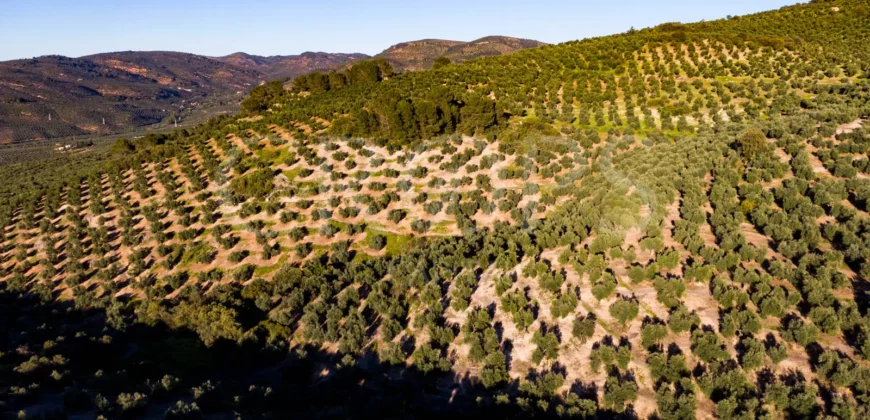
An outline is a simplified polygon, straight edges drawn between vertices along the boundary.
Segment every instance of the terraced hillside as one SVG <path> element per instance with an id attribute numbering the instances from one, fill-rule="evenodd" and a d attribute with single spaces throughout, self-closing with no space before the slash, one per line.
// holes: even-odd
<path id="1" fill-rule="evenodd" d="M 870 89 L 866 43 L 870 6 L 866 1 L 842 0 L 794 6 L 756 15 L 690 25 L 680 24 L 449 65 L 437 70 L 396 76 L 383 61 L 363 62 L 320 79 L 299 78 L 291 91 L 273 83 L 254 90 L 240 116 L 216 119 L 193 130 L 126 141 L 74 157 L 3 166 L 0 208 L 0 323 L 9 329 L 0 339 L 0 403 L 9 415 L 154 416 L 326 417 L 415 416 L 722 418 L 864 418 L 870 393 L 870 320 L 868 316 L 870 157 Z"/>
<path id="2" fill-rule="evenodd" d="M 319 89 L 316 95 L 275 90 L 249 111 L 263 114 L 256 127 L 261 130 L 270 123 L 288 127 L 325 121 L 337 125 L 331 129 L 332 134 L 386 138 L 399 145 L 451 132 L 498 134 L 521 139 L 528 126 L 519 119 L 533 117 L 558 129 L 571 125 L 605 130 L 614 127 L 630 128 L 636 133 L 649 129 L 688 132 L 702 121 L 709 123 L 722 119 L 739 121 L 792 113 L 805 106 L 807 97 L 832 92 L 844 84 L 854 83 L 866 69 L 867 53 L 863 41 L 868 33 L 866 7 L 858 2 L 840 7 L 825 2 L 725 20 L 692 24 L 672 23 L 630 33 L 526 50 L 505 56 L 484 58 L 434 71 L 411 73 L 377 83 L 337 84 L 338 88 Z"/>

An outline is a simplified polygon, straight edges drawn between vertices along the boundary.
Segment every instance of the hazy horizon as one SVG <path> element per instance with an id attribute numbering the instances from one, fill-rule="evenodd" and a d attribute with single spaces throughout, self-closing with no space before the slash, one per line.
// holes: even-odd
<path id="1" fill-rule="evenodd" d="M 46 2 L 6 2 L 0 24 L 0 54 L 2 61 L 49 55 L 76 57 L 119 51 L 174 51 L 210 56 L 223 56 L 238 52 L 264 56 L 300 54 L 307 51 L 376 54 L 397 43 L 428 38 L 470 41 L 489 35 L 500 35 L 556 43 L 623 32 L 632 27 L 643 28 L 670 21 L 692 22 L 765 11 L 796 3 L 792 1 L 768 0 L 700 3 L 683 0 L 660 4 L 632 0 L 569 3 L 560 1 L 531 7 L 527 3 L 486 1 L 469 4 L 453 0 L 436 5 L 416 5 L 391 0 L 374 5 L 342 1 L 328 3 L 304 3 L 270 0 L 253 5 L 241 5 L 225 0 L 208 2 L 197 0 L 178 5 L 165 0 L 156 0 L 147 7 L 141 4 L 109 4 L 103 1 L 64 2 L 51 0 Z"/>

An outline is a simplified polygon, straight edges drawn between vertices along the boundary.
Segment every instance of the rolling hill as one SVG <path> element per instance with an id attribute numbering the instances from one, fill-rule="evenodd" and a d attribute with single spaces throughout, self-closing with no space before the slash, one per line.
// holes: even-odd
<path id="1" fill-rule="evenodd" d="M 450 58 L 452 62 L 457 63 L 479 57 L 508 54 L 524 49 L 538 47 L 546 44 L 537 41 L 501 36 L 490 36 L 469 42 L 433 39 L 427 39 L 401 43 L 390 47 L 375 57 L 386 58 L 398 72 L 429 70 L 437 57 L 444 56 Z"/>
<path id="2" fill-rule="evenodd" d="M 264 74 L 197 55 L 171 52 L 119 52 L 75 58 L 51 56 L 0 63 L 0 143 L 71 136 L 107 133 L 161 122 L 173 115 L 184 115 L 193 108 L 236 104 L 253 87 L 265 79 Z"/>
<path id="3" fill-rule="evenodd" d="M 0 167 L 0 367 L 0 413 L 7 417 L 206 418 L 392 418 L 861 419 L 870 416 L 870 135 L 870 0 L 834 0 L 805 3 L 756 14 L 695 23 L 676 23 L 476 59 L 418 72 L 394 73 L 383 57 L 358 61 L 339 71 L 300 76 L 289 91 L 278 81 L 253 88 L 239 113 L 193 127 Z"/>
<path id="4" fill-rule="evenodd" d="M 240 52 L 222 57 L 214 57 L 215 60 L 234 65 L 238 67 L 259 72 L 265 75 L 269 80 L 280 79 L 291 79 L 297 76 L 314 71 L 327 71 L 339 69 L 349 64 L 370 57 L 360 53 L 346 54 L 340 53 L 306 52 L 299 55 L 283 56 L 273 56 L 263 57 Z"/>

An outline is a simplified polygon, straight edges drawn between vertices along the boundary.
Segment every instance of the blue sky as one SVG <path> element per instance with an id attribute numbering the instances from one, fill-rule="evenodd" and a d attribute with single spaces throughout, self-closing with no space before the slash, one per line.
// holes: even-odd
<path id="1" fill-rule="evenodd" d="M 504 35 L 534 39 L 553 43 L 623 32 L 631 27 L 642 28 L 669 21 L 693 22 L 778 8 L 795 2 L 780 0 L 732 0 L 727 2 L 708 0 L 672 0 L 668 1 L 630 0 L 589 1 L 585 0 L 540 2 L 504 0 L 498 1 L 442 0 L 434 2 L 413 1 L 317 0 L 295 1 L 259 0 L 239 1 L 217 0 L 153 0 L 139 1 L 117 0 L 0 0 L 0 61 L 51 54 L 60 54 L 74 57 L 102 52 L 129 50 L 173 50 L 208 55 L 224 55 L 238 51 L 261 55 L 284 55 L 312 51 L 377 53 L 395 43 L 425 38 L 438 38 L 468 41 L 488 35 Z"/>

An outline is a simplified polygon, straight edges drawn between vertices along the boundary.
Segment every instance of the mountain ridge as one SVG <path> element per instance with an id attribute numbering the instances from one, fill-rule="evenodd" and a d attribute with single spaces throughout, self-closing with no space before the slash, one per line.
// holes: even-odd
<path id="1" fill-rule="evenodd" d="M 467 42 L 438 39 L 426 39 L 405 42 L 393 45 L 374 57 L 386 58 L 398 71 L 418 71 L 432 68 L 434 60 L 443 55 L 456 63 L 479 57 L 512 53 L 523 49 L 539 47 L 547 44 L 539 41 L 503 36 L 491 35 Z"/>
<path id="2" fill-rule="evenodd" d="M 369 55 L 361 53 L 336 53 L 307 51 L 296 55 L 284 55 L 262 56 L 239 52 L 220 57 L 209 57 L 215 60 L 245 68 L 259 71 L 272 79 L 291 79 L 302 74 L 314 71 L 327 71 L 336 69 L 353 62 L 369 58 Z"/>
<path id="3" fill-rule="evenodd" d="M 0 144 L 75 136 L 103 135 L 202 114 L 208 117 L 227 110 L 237 109 L 238 104 L 254 86 L 275 79 L 289 80 L 314 71 L 326 72 L 343 69 L 351 64 L 373 57 L 363 53 L 336 53 L 307 51 L 300 54 L 263 56 L 240 52 L 218 57 L 171 51 L 116 51 L 76 57 L 53 55 L 0 62 Z M 436 57 L 447 54 L 456 62 L 479 56 L 510 53 L 522 47 L 542 44 L 535 41 L 495 36 L 468 42 L 426 39 L 395 44 L 377 56 L 385 54 L 398 71 L 414 71 L 430 68 Z M 495 43 L 483 48 L 481 40 Z M 396 51 L 412 46 L 412 51 Z M 453 53 L 448 53 L 449 48 L 459 48 Z"/>
<path id="4" fill-rule="evenodd" d="M 5 143 L 22 140 L 109 133 L 127 128 L 155 124 L 175 114 L 183 114 L 192 108 L 202 107 L 205 102 L 218 101 L 214 105 L 221 106 L 238 101 L 233 96 L 241 95 L 264 79 L 260 73 L 233 66 L 193 54 L 173 52 L 134 52 L 128 51 L 92 55 L 76 58 L 61 56 L 47 56 L 30 59 L 0 62 L 0 141 Z"/>

